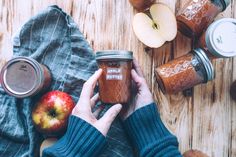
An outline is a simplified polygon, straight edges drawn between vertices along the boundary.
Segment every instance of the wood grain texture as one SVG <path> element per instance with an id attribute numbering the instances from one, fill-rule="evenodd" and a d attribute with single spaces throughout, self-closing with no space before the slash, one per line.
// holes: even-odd
<path id="1" fill-rule="evenodd" d="M 159 49 L 149 49 L 139 41 L 135 36 L 132 29 L 132 20 L 134 15 L 137 11 L 133 9 L 128 0 L 69 0 L 65 1 L 59 0 L 27 0 L 23 1 L 19 0 L 0 0 L 0 66 L 12 56 L 12 49 L 11 38 L 29 18 L 36 14 L 50 5 L 58 5 L 66 12 L 71 15 L 84 35 L 95 51 L 106 49 L 123 49 L 132 50 L 143 70 L 144 74 L 156 100 L 163 120 L 165 124 L 179 139 L 181 153 L 191 148 L 198 149 L 213 157 L 236 157 L 236 102 L 231 99 L 229 95 L 229 89 L 232 82 L 236 80 L 236 59 L 219 59 L 213 62 L 216 70 L 216 76 L 215 80 L 206 84 L 197 86 L 193 89 L 173 95 L 163 94 L 158 87 L 154 73 L 156 67 L 190 51 L 193 46 L 192 41 L 179 33 L 174 41 L 167 43 Z M 156 0 L 168 5 L 175 13 L 187 2 L 184 0 Z M 223 13 L 216 18 L 229 17 L 236 17 L 236 1 L 232 0 L 231 6 Z"/>

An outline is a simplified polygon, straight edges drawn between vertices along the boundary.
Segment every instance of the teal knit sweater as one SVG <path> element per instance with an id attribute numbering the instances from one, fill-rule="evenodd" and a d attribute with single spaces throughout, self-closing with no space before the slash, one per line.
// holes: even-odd
<path id="1" fill-rule="evenodd" d="M 151 104 L 141 108 L 136 111 L 124 121 L 124 126 L 130 139 L 135 147 L 138 151 L 141 157 L 182 157 L 178 149 L 178 142 L 176 137 L 169 132 L 162 122 L 155 103 Z M 99 155 L 99 154 L 106 145 L 106 140 L 104 136 L 95 128 L 91 125 L 85 121 L 75 116 L 70 116 L 69 121 L 67 132 L 65 134 L 57 143 L 52 146 L 43 150 L 43 157 L 95 157 Z"/>

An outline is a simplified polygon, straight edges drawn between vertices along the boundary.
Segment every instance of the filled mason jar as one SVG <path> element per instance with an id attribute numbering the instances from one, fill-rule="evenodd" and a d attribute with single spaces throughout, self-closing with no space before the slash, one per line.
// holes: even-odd
<path id="1" fill-rule="evenodd" d="M 117 104 L 115 103 L 126 104 L 130 100 L 131 96 L 131 75 L 133 56 L 133 52 L 129 51 L 107 50 L 105 51 L 98 51 L 96 54 L 96 60 L 98 64 L 99 68 L 103 70 L 102 74 L 98 81 L 99 89 L 99 94 L 101 102 L 108 104 Z"/>
<path id="2" fill-rule="evenodd" d="M 171 61 L 156 68 L 155 72 L 158 84 L 163 93 L 174 94 L 183 90 L 188 89 L 196 85 L 207 82 L 214 79 L 214 71 L 213 66 L 209 59 L 203 50 L 199 48 L 193 50 L 189 53 L 188 54 L 181 57 L 175 59 Z"/>
<path id="3" fill-rule="evenodd" d="M 2 87 L 8 94 L 18 98 L 22 98 L 29 97 L 35 95 L 41 91 L 46 89 L 49 87 L 51 80 L 51 76 L 50 72 L 46 66 L 39 63 L 35 60 L 31 58 L 27 57 L 17 57 L 8 61 L 3 67 L 1 71 L 1 85 Z"/>
<path id="4" fill-rule="evenodd" d="M 214 19 L 219 13 L 224 11 L 230 3 L 230 0 L 189 0 L 183 8 L 178 12 L 177 17 L 178 30 L 185 35 L 189 37 L 199 37 L 206 28 L 212 23 Z"/>
<path id="5" fill-rule="evenodd" d="M 199 46 L 204 49 L 208 56 L 212 58 L 221 58 L 232 57 L 236 56 L 236 19 L 228 18 L 223 18 L 221 19 L 216 21 L 210 25 L 206 31 L 201 37 L 199 41 Z"/>

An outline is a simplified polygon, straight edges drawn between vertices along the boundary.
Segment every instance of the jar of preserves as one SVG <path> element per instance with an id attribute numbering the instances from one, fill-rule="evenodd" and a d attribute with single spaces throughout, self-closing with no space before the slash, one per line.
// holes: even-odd
<path id="1" fill-rule="evenodd" d="M 41 91 L 46 89 L 49 87 L 51 80 L 51 76 L 50 72 L 46 66 L 39 63 L 35 60 L 31 58 L 27 57 L 17 57 L 8 61 L 3 67 L 1 71 L 1 85 L 2 87 L 8 94 L 18 98 L 22 98 L 29 97 L 35 95 Z"/>
<path id="2" fill-rule="evenodd" d="M 206 31 L 201 37 L 199 41 L 199 46 L 204 49 L 207 53 L 208 56 L 212 58 L 219 58 L 232 57 L 236 56 L 236 19 L 228 18 L 225 18 L 218 20 L 211 24 Z"/>
<path id="3" fill-rule="evenodd" d="M 156 76 L 158 84 L 163 93 L 174 94 L 178 92 L 183 90 L 188 89 L 196 85 L 207 82 L 214 79 L 214 72 L 212 64 L 207 56 L 203 50 L 199 48 L 193 50 L 189 53 L 188 54 L 181 57 L 175 59 L 165 64 L 158 67 L 155 71 Z"/>
<path id="4" fill-rule="evenodd" d="M 189 0 L 183 8 L 178 12 L 177 17 L 178 30 L 188 37 L 199 37 L 201 34 L 209 25 L 219 13 L 225 10 L 230 3 L 230 0 Z"/>
<path id="5" fill-rule="evenodd" d="M 96 60 L 98 64 L 99 68 L 103 70 L 102 74 L 98 81 L 99 89 L 100 100 L 104 103 L 109 104 L 117 104 L 115 103 L 126 104 L 130 100 L 131 96 L 131 73 L 133 57 L 133 52 L 129 51 L 107 50 L 105 51 L 100 51 L 96 53 Z"/>

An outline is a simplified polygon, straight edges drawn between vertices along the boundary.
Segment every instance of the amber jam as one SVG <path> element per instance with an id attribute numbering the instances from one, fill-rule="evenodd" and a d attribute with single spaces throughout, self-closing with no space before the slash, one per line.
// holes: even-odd
<path id="1" fill-rule="evenodd" d="M 1 71 L 1 78 L 2 82 L 1 84 L 4 90 L 10 95 L 14 96 L 18 98 L 23 98 L 32 96 L 49 87 L 51 80 L 51 76 L 50 72 L 47 67 L 39 63 L 35 60 L 31 58 L 25 57 L 17 57 L 13 59 L 12 59 L 5 64 Z"/>
<path id="2" fill-rule="evenodd" d="M 99 89 L 100 100 L 104 103 L 109 104 L 114 104 L 118 103 L 125 104 L 130 100 L 131 96 L 131 73 L 133 57 L 133 53 L 130 51 L 116 51 L 109 50 L 105 51 L 100 51 L 96 53 L 96 58 L 98 65 L 103 71 L 101 76 L 98 81 Z"/>
<path id="3" fill-rule="evenodd" d="M 201 34 L 209 25 L 220 12 L 224 11 L 229 4 L 231 0 L 189 0 L 183 8 L 178 12 L 177 16 L 178 30 L 188 37 L 199 37 Z"/>
<path id="4" fill-rule="evenodd" d="M 219 20 L 218 20 L 213 23 L 207 28 L 206 32 L 204 32 L 199 41 L 199 46 L 204 49 L 208 56 L 213 59 L 215 58 L 219 58 L 232 57 L 236 56 L 236 19 L 228 18 L 223 18 Z"/>
<path id="5" fill-rule="evenodd" d="M 209 59 L 206 55 L 203 50 L 198 48 L 199 49 L 195 49 L 190 53 L 181 57 L 175 59 L 165 64 L 158 67 L 155 72 L 157 79 L 159 85 L 163 93 L 174 94 L 180 91 L 191 88 L 192 87 L 199 84 L 208 82 L 214 78 L 214 72 L 213 67 Z"/>

